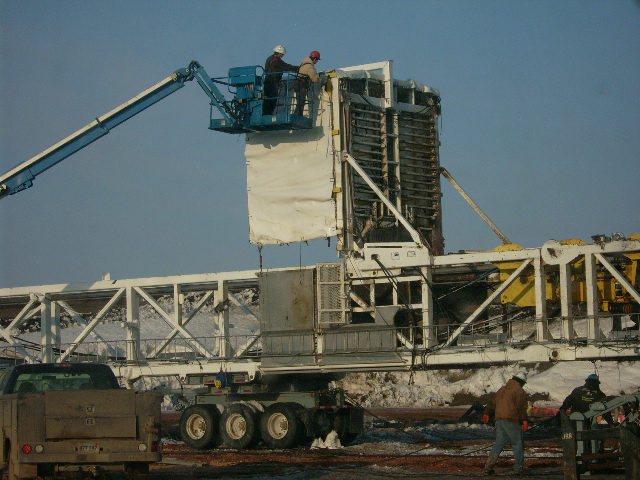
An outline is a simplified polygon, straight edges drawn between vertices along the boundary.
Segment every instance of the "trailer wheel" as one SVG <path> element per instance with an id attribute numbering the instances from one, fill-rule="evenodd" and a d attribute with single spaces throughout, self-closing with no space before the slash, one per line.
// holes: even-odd
<path id="1" fill-rule="evenodd" d="M 195 449 L 200 449 L 215 448 L 220 444 L 220 440 L 218 436 L 219 415 L 216 409 L 211 407 L 199 405 L 195 405 L 187 408 L 183 413 L 180 420 L 180 431 L 182 439 L 187 445 Z"/>
<path id="2" fill-rule="evenodd" d="M 246 405 L 235 403 L 226 408 L 221 416 L 219 426 L 221 439 L 225 445 L 231 448 L 242 449 L 249 447 L 255 444 L 258 440 L 257 421 L 257 416 L 253 409 Z"/>
<path id="3" fill-rule="evenodd" d="M 275 449 L 285 449 L 290 448 L 298 444 L 302 431 L 302 429 L 294 408 L 288 404 L 280 403 L 276 403 L 267 407 L 261 418 L 260 425 L 260 432 L 263 440 L 268 447 Z"/>

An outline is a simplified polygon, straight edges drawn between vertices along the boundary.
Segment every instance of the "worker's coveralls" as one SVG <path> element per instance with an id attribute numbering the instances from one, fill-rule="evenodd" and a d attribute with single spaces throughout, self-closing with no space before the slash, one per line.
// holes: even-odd
<path id="1" fill-rule="evenodd" d="M 311 82 L 316 83 L 320 82 L 320 77 L 310 56 L 304 59 L 299 67 L 298 72 L 300 75 L 296 81 L 295 87 L 297 103 L 295 113 L 302 116 L 304 112 L 304 108 L 306 101 L 307 95 Z"/>
<path id="2" fill-rule="evenodd" d="M 490 452 L 485 469 L 487 471 L 492 469 L 504 447 L 510 442 L 513 450 L 515 462 L 515 471 L 524 471 L 524 452 L 523 433 L 521 425 L 527 418 L 527 399 L 526 394 L 519 382 L 512 378 L 502 387 L 498 391 L 485 410 L 485 414 L 490 415 L 495 412 L 496 441 Z"/>
<path id="3" fill-rule="evenodd" d="M 598 380 L 594 380 L 586 379 L 584 386 L 575 388 L 565 399 L 559 410 L 565 412 L 570 409 L 573 412 L 586 413 L 590 408 L 592 403 L 597 402 L 605 402 L 606 396 L 600 389 Z M 601 453 L 604 446 L 602 441 L 597 439 L 590 442 L 586 442 L 587 447 L 587 451 L 595 453 Z M 602 416 L 610 424 L 614 424 L 611 414 L 608 412 Z M 597 428 L 596 424 L 593 428 Z M 587 429 L 590 426 L 586 425 Z"/>
<path id="4" fill-rule="evenodd" d="M 600 390 L 598 381 L 586 380 L 584 386 L 575 388 L 566 398 L 560 408 L 561 412 L 570 409 L 577 412 L 583 413 L 589 410 L 592 403 L 597 402 L 601 402 L 606 400 L 606 395 Z"/>
<path id="5" fill-rule="evenodd" d="M 263 115 L 271 115 L 275 109 L 281 80 L 282 78 L 282 72 L 289 71 L 296 72 L 299 68 L 285 62 L 275 52 L 265 61 L 265 70 L 264 93 L 265 99 L 263 103 Z"/>

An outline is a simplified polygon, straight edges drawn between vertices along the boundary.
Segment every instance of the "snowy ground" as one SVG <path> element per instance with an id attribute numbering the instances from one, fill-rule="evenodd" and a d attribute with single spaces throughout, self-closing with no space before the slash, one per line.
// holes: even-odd
<path id="1" fill-rule="evenodd" d="M 330 437 L 324 444 L 317 442 L 310 448 L 299 448 L 283 451 L 269 450 L 261 446 L 251 452 L 222 449 L 199 452 L 187 449 L 179 440 L 164 439 L 165 456 L 169 464 L 177 460 L 176 466 L 191 462 L 200 469 L 188 472 L 194 478 L 208 478 L 207 469 L 215 469 L 215 478 L 241 478 L 255 480 L 278 478 L 290 480 L 316 479 L 385 478 L 426 477 L 438 474 L 441 479 L 466 478 L 481 476 L 487 452 L 495 440 L 495 431 L 488 425 L 458 421 L 467 408 L 461 407 L 438 407 L 426 409 L 370 409 L 365 416 L 366 430 L 350 446 L 342 447 Z M 562 478 L 562 461 L 558 429 L 543 423 L 525 434 L 527 465 L 535 470 L 534 475 L 542 475 L 553 480 Z M 506 476 L 513 468 L 513 456 L 508 448 L 497 467 Z"/>
<path id="2" fill-rule="evenodd" d="M 242 451 L 222 449 L 201 452 L 190 450 L 178 440 L 164 439 L 165 456 L 169 465 L 157 469 L 167 474 L 170 469 L 193 462 L 191 470 L 175 472 L 195 478 L 239 478 L 255 480 L 278 478 L 293 480 L 317 479 L 336 480 L 359 478 L 423 478 L 438 476 L 440 480 L 480 477 L 487 454 L 495 439 L 495 429 L 486 425 L 458 421 L 467 408 L 461 407 L 435 407 L 426 409 L 410 408 L 370 409 L 365 416 L 366 430 L 350 446 L 342 447 L 329 438 L 325 445 L 317 444 L 311 448 L 299 448 L 283 451 L 269 450 L 261 446 L 251 451 Z M 539 418 L 531 423 L 539 425 L 525 433 L 526 463 L 533 476 L 543 476 L 551 480 L 561 480 L 563 476 L 559 430 Z M 513 469 L 513 455 L 508 447 L 496 467 L 502 478 L 511 478 L 510 473 Z"/>

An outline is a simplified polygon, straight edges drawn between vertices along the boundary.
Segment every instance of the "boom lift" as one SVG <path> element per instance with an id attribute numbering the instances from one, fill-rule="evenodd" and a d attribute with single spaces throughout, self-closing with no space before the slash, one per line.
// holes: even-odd
<path id="1" fill-rule="evenodd" d="M 73 285 L 47 285 L 0 289 L 0 317 L 7 326 L 0 330 L 12 355 L 31 361 L 93 360 L 109 363 L 132 385 L 139 376 L 177 375 L 188 388 L 199 389 L 194 403 L 181 416 L 182 439 L 194 448 L 208 448 L 223 443 L 243 449 L 261 439 L 270 446 L 284 448 L 335 429 L 344 444 L 362 430 L 363 410 L 351 405 L 343 392 L 329 383 L 349 372 L 407 370 L 569 360 L 638 359 L 640 348 L 637 325 L 640 309 L 640 236 L 594 237 L 594 243 L 550 241 L 538 249 L 515 246 L 489 222 L 505 244 L 492 251 L 444 254 L 440 176 L 451 177 L 440 165 L 437 120 L 440 113 L 440 92 L 414 81 L 395 80 L 391 61 L 330 71 L 323 89 L 312 94 L 304 116 L 294 115 L 293 76 L 283 75 L 279 106 L 271 116 L 262 115 L 264 76 L 258 67 L 232 68 L 224 81 L 211 79 L 196 62 L 157 85 L 145 93 L 114 111 L 115 125 L 195 78 L 208 94 L 212 105 L 210 128 L 225 133 L 246 133 L 251 233 L 254 244 L 283 243 L 337 235 L 340 261 L 307 267 L 156 278 L 112 280 Z M 1 178 L 7 195 L 31 184 L 30 161 L 42 171 L 104 134 L 109 114 L 90 125 L 94 137 L 83 137 L 83 130 L 69 137 L 70 149 L 54 147 L 24 164 L 26 179 L 18 168 Z M 140 303 L 150 306 L 171 328 L 165 339 L 143 340 Z M 229 315 L 233 304 L 248 310 L 261 328 L 253 335 L 234 335 Z M 124 345 L 101 337 L 96 327 L 111 314 L 126 319 Z M 39 320 L 43 339 L 40 345 L 28 345 L 18 339 L 22 326 Z M 60 341 L 60 320 L 63 314 L 80 326 L 81 332 L 68 345 Z M 259 315 L 237 299 L 247 288 L 259 292 Z M 208 338 L 191 332 L 195 318 L 208 307 Z M 225 83 L 234 97 L 227 102 L 215 84 Z M 187 308 L 185 298 L 191 294 L 194 302 Z M 223 118 L 213 118 L 213 106 Z"/>
<path id="2" fill-rule="evenodd" d="M 265 130 L 286 130 L 308 128 L 312 125 L 309 117 L 293 114 L 295 99 L 292 86 L 297 74 L 290 72 L 284 72 L 284 92 L 277 99 L 281 107 L 272 115 L 262 116 L 264 72 L 261 66 L 252 66 L 231 68 L 226 79 L 212 79 L 197 61 L 192 61 L 187 68 L 178 69 L 173 74 L 104 115 L 37 155 L 22 163 L 0 177 L 0 199 L 31 187 L 35 177 L 108 133 L 114 128 L 183 87 L 186 82 L 195 80 L 210 99 L 211 110 L 209 128 L 216 131 L 234 134 Z M 227 85 L 228 89 L 233 95 L 233 99 L 227 100 L 216 84 Z M 222 118 L 216 118 L 215 111 Z"/>

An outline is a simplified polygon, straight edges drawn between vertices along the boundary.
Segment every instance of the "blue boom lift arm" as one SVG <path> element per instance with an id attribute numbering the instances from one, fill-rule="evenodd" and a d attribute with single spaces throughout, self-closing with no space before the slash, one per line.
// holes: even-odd
<path id="1" fill-rule="evenodd" d="M 209 97 L 212 108 L 209 129 L 233 134 L 264 130 L 279 130 L 297 128 L 310 128 L 311 119 L 288 113 L 262 117 L 263 85 L 263 77 L 260 73 L 260 66 L 230 68 L 227 81 L 215 80 L 211 78 L 197 61 L 192 61 L 187 68 L 179 69 L 165 79 L 94 121 L 37 155 L 22 163 L 0 177 L 0 199 L 31 187 L 35 177 L 111 131 L 110 130 L 183 87 L 186 81 L 195 80 Z M 229 101 L 216 86 L 216 82 L 227 85 L 234 98 Z M 221 113 L 222 119 L 213 119 L 213 106 Z M 289 98 L 288 106 L 292 106 Z"/>

